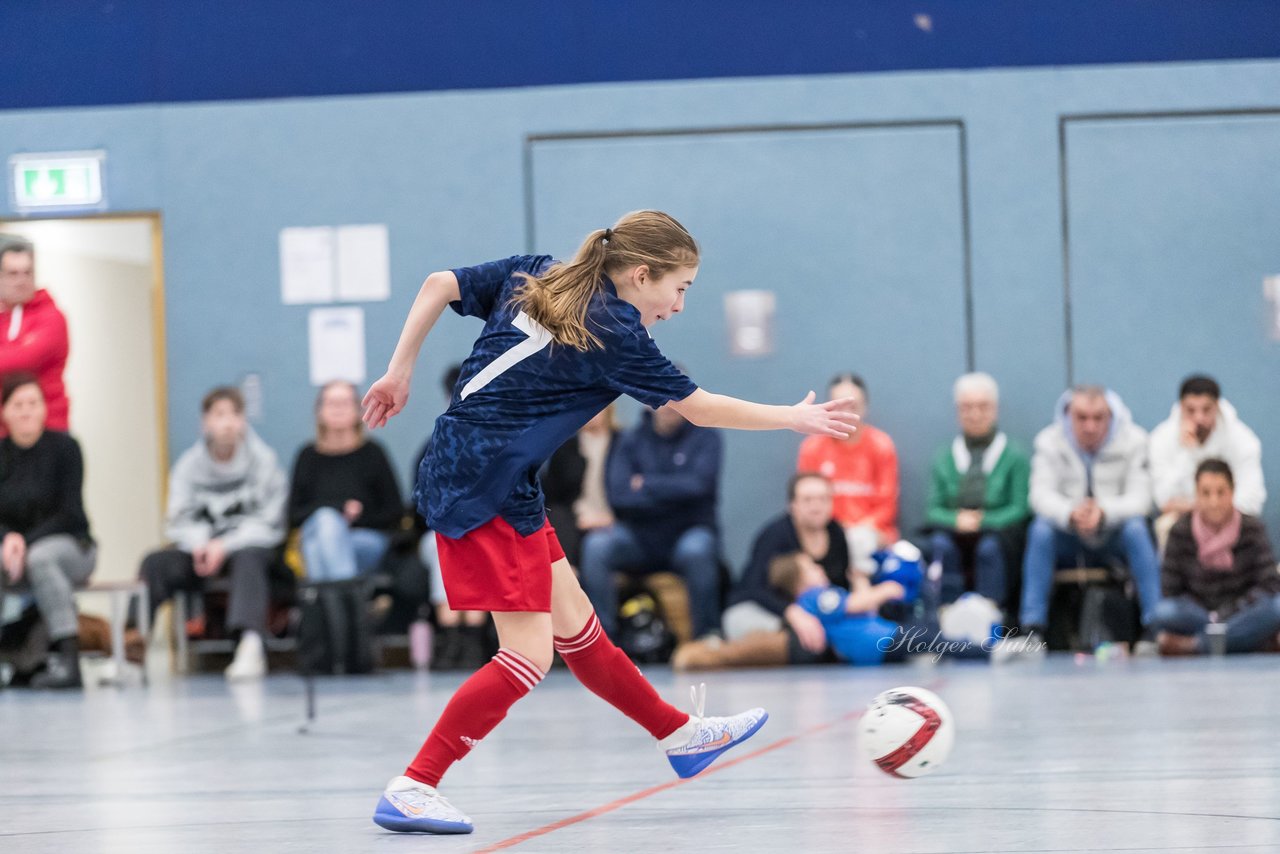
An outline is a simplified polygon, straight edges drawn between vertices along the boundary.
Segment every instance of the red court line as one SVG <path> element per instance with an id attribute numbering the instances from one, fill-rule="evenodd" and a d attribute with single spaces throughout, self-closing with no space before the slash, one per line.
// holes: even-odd
<path id="1" fill-rule="evenodd" d="M 780 739 L 754 751 L 725 762 L 716 764 L 694 777 L 677 779 L 642 790 L 576 815 L 534 829 L 478 850 L 475 854 L 485 854 L 513 847 L 529 840 L 613 811 L 640 800 L 728 769 L 742 763 L 794 743 L 798 740 L 860 717 L 865 710 L 859 709 L 810 728 L 799 733 Z"/>
<path id="2" fill-rule="evenodd" d="M 477 850 L 474 854 L 485 854 L 511 848 L 530 840 L 616 810 L 627 805 L 651 796 L 706 777 L 791 744 L 801 739 L 858 718 L 865 712 L 865 708 L 860 708 L 795 734 L 782 738 L 754 751 L 723 763 L 719 763 L 691 778 L 680 778 L 642 790 L 570 817 L 545 825 Z M 935 678 L 928 683 L 927 690 L 936 691 L 945 683 L 945 678 Z"/>

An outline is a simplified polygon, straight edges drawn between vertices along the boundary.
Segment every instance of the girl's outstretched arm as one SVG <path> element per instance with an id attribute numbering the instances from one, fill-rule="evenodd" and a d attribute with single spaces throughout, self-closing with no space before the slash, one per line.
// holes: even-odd
<path id="1" fill-rule="evenodd" d="M 859 419 L 851 410 L 855 400 L 847 398 L 815 404 L 815 392 L 810 391 L 802 401 L 792 406 L 759 404 L 699 389 L 686 398 L 669 404 L 687 420 L 699 426 L 752 430 L 790 429 L 802 433 L 847 438 L 857 430 Z"/>
<path id="2" fill-rule="evenodd" d="M 431 273 L 424 282 L 408 315 L 386 373 L 372 385 L 363 400 L 365 424 L 371 428 L 379 428 L 402 410 L 408 398 L 410 383 L 414 367 L 424 340 L 448 304 L 461 298 L 457 277 L 450 271 Z"/>

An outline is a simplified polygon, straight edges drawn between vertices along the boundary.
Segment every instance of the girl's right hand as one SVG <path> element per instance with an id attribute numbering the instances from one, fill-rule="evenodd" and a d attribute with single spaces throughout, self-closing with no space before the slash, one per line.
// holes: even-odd
<path id="1" fill-rule="evenodd" d="M 821 654 L 826 647 L 827 641 L 825 631 L 820 620 L 794 603 L 786 608 L 785 615 L 786 621 L 794 631 L 802 647 L 807 651 L 813 654 Z"/>
<path id="2" fill-rule="evenodd" d="M 395 375 L 389 372 L 372 385 L 362 401 L 364 423 L 371 429 L 376 429 L 385 425 L 390 418 L 398 414 L 407 402 L 410 384 L 410 377 Z"/>
<path id="3" fill-rule="evenodd" d="M 792 407 L 792 422 L 791 429 L 801 433 L 830 436 L 841 439 L 851 438 L 858 428 L 860 417 L 852 411 L 856 401 L 851 398 L 838 399 L 819 404 L 815 404 L 816 395 L 814 391 L 810 391 L 803 400 Z"/>
<path id="4" fill-rule="evenodd" d="M 25 565 L 26 541 L 22 534 L 15 532 L 10 532 L 3 537 L 3 544 L 0 548 L 0 561 L 11 582 L 16 583 L 21 581 Z"/>

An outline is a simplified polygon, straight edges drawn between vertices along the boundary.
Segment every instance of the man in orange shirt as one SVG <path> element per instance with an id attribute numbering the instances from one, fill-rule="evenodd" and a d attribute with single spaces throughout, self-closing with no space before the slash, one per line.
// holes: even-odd
<path id="1" fill-rule="evenodd" d="M 898 464 L 895 446 L 887 434 L 867 424 L 865 417 L 868 399 L 864 381 L 857 374 L 846 373 L 835 376 L 830 385 L 829 400 L 845 397 L 856 400 L 855 411 L 863 419 L 860 427 L 849 440 L 811 435 L 801 443 L 796 471 L 819 472 L 832 483 L 834 491 L 833 516 L 845 529 L 854 566 L 865 572 L 874 572 L 873 552 L 896 541 L 899 535 L 896 525 L 899 491 Z"/>

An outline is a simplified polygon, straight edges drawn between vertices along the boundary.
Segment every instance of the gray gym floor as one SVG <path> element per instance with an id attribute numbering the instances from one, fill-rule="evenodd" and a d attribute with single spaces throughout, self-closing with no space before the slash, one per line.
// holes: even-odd
<path id="1" fill-rule="evenodd" d="M 556 669 L 465 762 L 455 766 L 441 788 L 477 825 L 474 835 L 459 837 L 402 836 L 384 832 L 369 821 L 381 787 L 406 765 L 461 677 L 407 672 L 318 682 L 318 718 L 304 735 L 302 682 L 291 674 L 276 674 L 260 685 L 230 687 L 216 675 L 153 681 L 150 687 L 98 688 L 77 696 L 0 691 L 0 852 L 310 852 L 511 850 L 525 852 L 925 852 L 1208 851 L 1250 854 L 1280 851 L 1280 720 L 1276 655 L 1230 659 L 1093 661 L 1066 655 L 999 668 L 961 663 L 860 670 L 834 668 L 706 673 L 709 714 L 764 704 L 772 716 L 763 730 L 700 778 L 678 783 L 646 734 Z M 948 702 L 959 724 L 955 751 L 932 777 L 908 781 L 888 778 L 856 754 L 855 713 L 883 688 L 913 684 L 932 688 Z M 668 699 L 684 706 L 692 679 L 655 666 L 646 672 Z"/>

